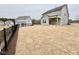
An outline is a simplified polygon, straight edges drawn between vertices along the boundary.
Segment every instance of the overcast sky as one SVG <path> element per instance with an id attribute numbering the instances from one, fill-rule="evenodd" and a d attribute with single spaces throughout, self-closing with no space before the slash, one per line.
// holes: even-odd
<path id="1" fill-rule="evenodd" d="M 31 18 L 38 19 L 40 19 L 42 13 L 44 13 L 46 11 L 54 8 L 60 6 L 59 4 L 9 4 L 5 5 L 7 4 L 3 4 L 1 5 L 0 6 L 0 17 L 14 18 L 18 17 L 19 16 L 31 16 Z M 69 4 L 68 6 L 70 18 L 73 19 L 79 19 L 79 4 Z"/>

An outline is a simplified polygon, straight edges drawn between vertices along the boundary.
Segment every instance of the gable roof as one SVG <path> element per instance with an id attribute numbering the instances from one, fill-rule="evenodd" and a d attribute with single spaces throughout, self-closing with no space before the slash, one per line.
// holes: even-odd
<path id="1" fill-rule="evenodd" d="M 30 16 L 20 16 L 15 19 L 22 20 L 27 20 L 25 19 L 30 18 Z"/>
<path id="2" fill-rule="evenodd" d="M 42 14 L 42 15 L 47 14 L 53 12 L 60 10 L 65 6 L 67 6 L 67 4 L 64 4 L 64 5 L 57 7 L 53 9 L 49 10 Z"/>

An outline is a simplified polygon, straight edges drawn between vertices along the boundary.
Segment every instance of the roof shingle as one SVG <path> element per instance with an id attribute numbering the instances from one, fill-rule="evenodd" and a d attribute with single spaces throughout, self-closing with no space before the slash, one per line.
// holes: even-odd
<path id="1" fill-rule="evenodd" d="M 57 7 L 53 9 L 49 10 L 42 14 L 42 15 L 50 13 L 56 11 L 61 10 L 64 6 L 68 6 L 65 4 L 64 5 Z"/>
<path id="2" fill-rule="evenodd" d="M 25 19 L 30 18 L 30 16 L 20 16 L 15 19 L 22 20 L 27 20 Z"/>

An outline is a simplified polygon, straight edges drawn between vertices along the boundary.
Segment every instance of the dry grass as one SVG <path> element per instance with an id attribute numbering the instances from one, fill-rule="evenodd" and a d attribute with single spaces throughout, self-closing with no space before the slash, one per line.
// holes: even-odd
<path id="1" fill-rule="evenodd" d="M 0 26 L 0 45 L 3 40 L 4 38 L 4 32 L 2 30 L 5 28 L 9 28 L 9 26 Z"/>
<path id="2" fill-rule="evenodd" d="M 0 30 L 3 30 L 3 28 L 9 28 L 9 26 L 0 26 Z"/>
<path id="3" fill-rule="evenodd" d="M 38 25 L 26 27 L 21 27 L 19 30 L 18 39 L 16 49 L 16 54 L 37 54 L 35 55 L 42 54 L 46 54 L 44 55 L 48 54 L 46 55 L 52 54 L 56 55 L 67 54 L 79 54 L 79 24 L 70 24 L 72 25 L 60 26 L 53 26 L 49 25 L 49 26 Z"/>

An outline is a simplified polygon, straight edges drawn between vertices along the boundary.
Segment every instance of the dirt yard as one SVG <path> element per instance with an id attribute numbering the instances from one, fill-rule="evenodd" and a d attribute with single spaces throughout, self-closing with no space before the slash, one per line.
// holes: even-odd
<path id="1" fill-rule="evenodd" d="M 62 55 L 63 54 L 64 55 L 79 54 L 79 24 L 70 24 L 72 25 L 60 26 L 54 26 L 50 25 L 48 26 L 38 25 L 26 27 L 23 27 L 19 28 L 18 39 L 16 49 L 16 53 L 15 54 L 21 55 L 19 54 L 24 55 L 29 55 L 27 54 L 34 55 L 40 55 L 38 54 L 45 55 Z"/>

